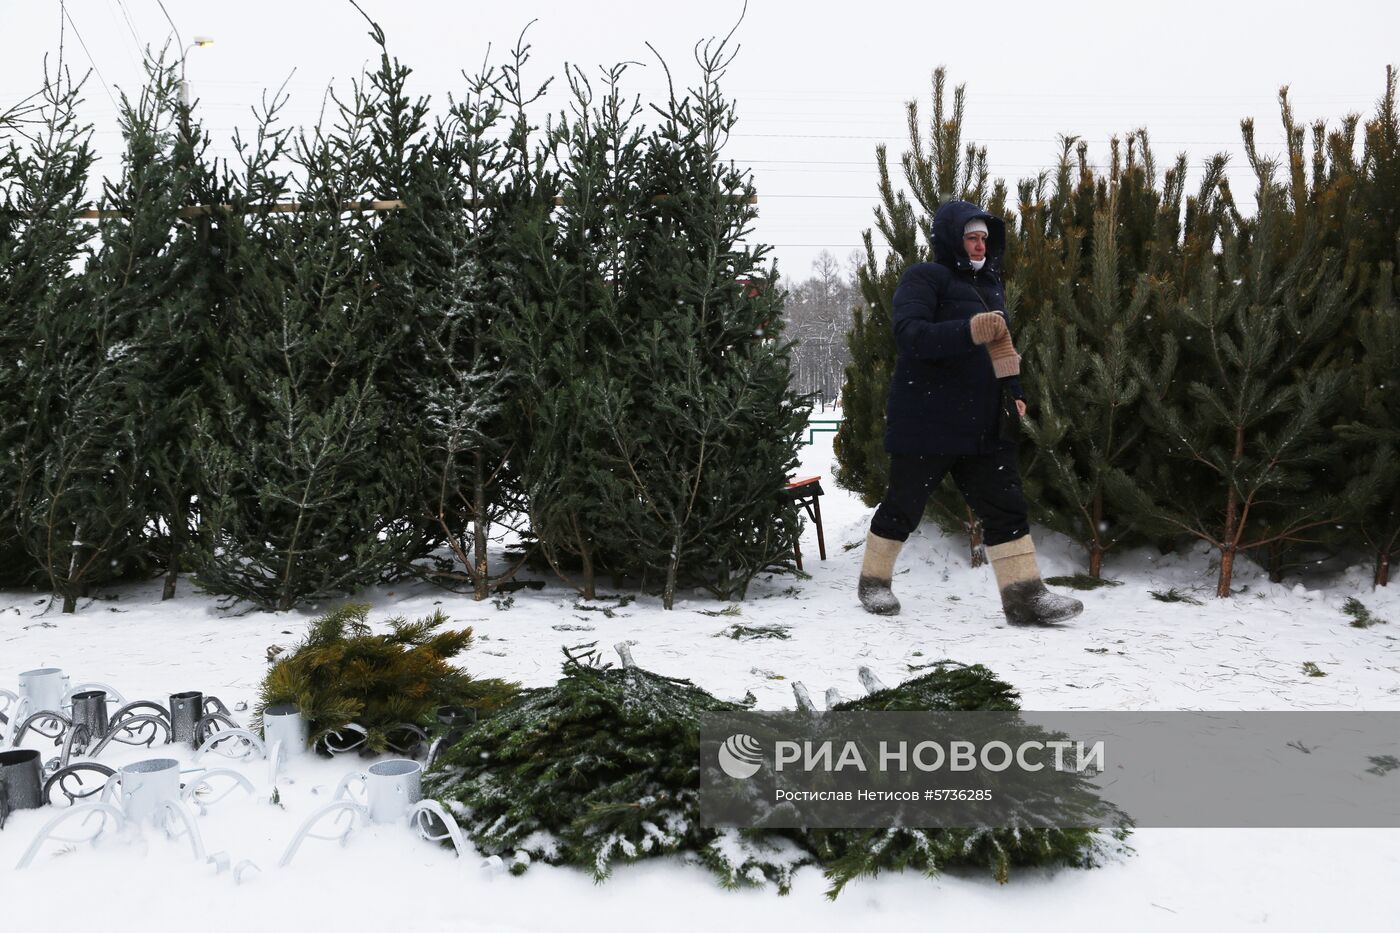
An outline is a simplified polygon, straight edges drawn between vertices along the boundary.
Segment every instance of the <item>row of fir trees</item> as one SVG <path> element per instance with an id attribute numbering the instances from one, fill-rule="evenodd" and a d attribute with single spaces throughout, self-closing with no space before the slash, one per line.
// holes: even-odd
<path id="1" fill-rule="evenodd" d="M 843 484 L 873 503 L 882 496 L 889 467 L 881 443 L 887 387 L 895 356 L 889 316 L 894 290 L 905 267 L 931 258 L 931 217 L 950 198 L 972 199 L 1007 221 L 1006 290 L 1030 406 L 1020 456 L 1035 520 L 1082 545 L 1087 573 L 1099 578 L 1115 552 L 1134 545 L 1204 544 L 1218 569 L 1217 596 L 1229 596 L 1236 559 L 1248 553 L 1275 579 L 1331 555 L 1373 561 L 1375 584 L 1385 585 L 1400 543 L 1400 135 L 1394 71 L 1370 121 L 1350 114 L 1338 126 L 1298 124 L 1284 87 L 1279 96 L 1287 153 L 1269 159 L 1256 148 L 1253 121 L 1242 121 L 1244 148 L 1256 186 L 1254 211 L 1239 210 L 1221 154 L 1208 160 L 1189 194 L 1185 154 L 1160 167 L 1142 128 L 1113 141 L 1104 167 L 1091 166 L 1085 142 L 1066 136 L 1057 169 L 1019 183 L 1015 192 L 989 178 L 986 148 L 963 143 L 964 90 L 956 87 L 948 107 L 944 71 L 935 72 L 929 135 L 924 136 L 916 102 L 907 105 L 912 144 L 901 160 L 908 195 L 892 181 L 885 149 L 878 151 L 881 201 L 875 227 L 890 253 L 880 262 L 869 230 L 843 398 L 846 416 L 836 443 Z M 947 529 L 968 528 L 977 555 L 977 523 L 947 483 L 929 509 Z"/>
<path id="2" fill-rule="evenodd" d="M 699 81 L 646 112 L 623 92 L 621 66 L 594 78 L 568 68 L 569 106 L 540 126 L 526 115 L 549 85 L 526 86 L 527 44 L 519 43 L 506 66 L 485 68 L 441 109 L 409 92 L 409 69 L 387 54 L 378 27 L 379 65 L 338 95 L 314 128 L 285 126 L 282 94 L 264 97 L 253 132 L 234 137 L 231 158 L 215 159 L 196 110 L 181 100 L 177 70 L 156 60 L 139 95 L 120 97 L 121 171 L 95 180 L 92 129 L 78 118 L 81 86 L 60 69 L 37 99 L 11 111 L 0 161 L 0 576 L 0 586 L 48 588 L 68 610 L 110 581 L 163 575 L 168 598 L 184 573 L 208 592 L 278 610 L 392 579 L 416 576 L 483 598 L 533 557 L 591 597 L 603 579 L 661 594 L 668 609 L 683 587 L 739 598 L 759 572 L 791 569 L 799 519 L 782 490 L 794 465 L 807 403 L 788 390 L 790 359 L 766 248 L 746 245 L 756 212 L 751 176 L 720 159 L 736 113 L 718 85 L 732 54 L 723 42 L 696 47 Z"/>

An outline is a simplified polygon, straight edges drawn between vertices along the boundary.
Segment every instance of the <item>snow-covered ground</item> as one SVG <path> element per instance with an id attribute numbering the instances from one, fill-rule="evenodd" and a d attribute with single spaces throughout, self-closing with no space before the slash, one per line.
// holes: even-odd
<path id="1" fill-rule="evenodd" d="M 724 892 L 703 870 L 665 860 L 619 868 L 604 885 L 577 871 L 535 865 L 522 877 L 494 874 L 475 857 L 459 859 L 395 826 L 358 829 L 344 847 L 308 840 L 287 869 L 275 865 L 303 818 L 328 800 L 339 778 L 363 760 L 298 760 L 280 784 L 281 808 L 268 802 L 267 769 L 259 763 L 238 766 L 259 786 L 257 799 L 235 791 L 197 822 L 208 852 L 257 863 L 241 880 L 191 859 L 189 845 L 150 831 L 98 847 L 49 845 L 27 871 L 12 869 L 53 809 L 16 812 L 0 835 L 0 912 L 6 928 L 251 930 L 259 925 L 332 931 L 401 926 L 417 930 L 574 931 L 784 929 L 926 929 L 964 923 L 1057 930 L 1395 929 L 1400 912 L 1400 830 L 1140 830 L 1129 840 L 1134 853 L 1097 870 L 1017 874 L 1003 887 L 984 875 L 926 877 L 889 875 L 853 884 L 832 904 L 818 870 L 804 869 L 790 897 L 764 891 Z M 387 587 L 364 595 L 376 622 L 398 615 L 417 618 L 440 606 L 457 624 L 473 626 L 479 640 L 460 660 L 471 672 L 545 686 L 558 678 L 562 645 L 632 641 L 636 663 L 733 698 L 752 690 L 765 710 L 792 707 L 792 682 L 803 681 L 818 698 L 830 685 L 857 694 L 856 667 L 867 664 L 891 685 L 939 657 L 985 664 L 1022 692 L 1024 709 L 1400 710 L 1400 587 L 1371 591 L 1369 570 L 1357 566 L 1322 589 L 1273 585 L 1248 562 L 1236 568 L 1235 584 L 1249 589 L 1231 600 L 1216 600 L 1205 557 L 1119 556 L 1106 569 L 1124 585 L 1083 593 L 1085 614 L 1059 631 L 1012 630 L 1002 623 L 990 568 L 969 569 L 963 544 L 928 526 L 905 548 L 895 582 L 905 610 L 894 620 L 865 615 L 853 599 L 856 569 L 870 510 L 831 483 L 831 434 L 819 434 L 805 453 L 802 475 L 822 475 L 828 560 L 819 562 L 814 530 L 803 535 L 809 580 L 761 580 L 734 615 L 717 615 L 727 605 L 696 595 L 666 613 L 655 599 L 641 598 L 608 614 L 577 608 L 574 595 L 552 581 L 543 591 L 521 590 L 506 608 L 418 586 Z M 12 689 L 21 670 L 60 666 L 75 680 L 110 683 L 129 698 L 153 698 L 195 688 L 234 704 L 254 702 L 270 644 L 293 646 L 317 611 L 228 613 L 182 581 L 180 597 L 162 604 L 159 581 L 116 590 L 64 617 L 33 594 L 0 593 L 0 685 Z M 1036 532 L 1046 576 L 1081 569 L 1067 542 Z M 735 640 L 721 635 L 732 623 L 788 625 L 790 639 Z M 1339 607 L 1352 595 L 1392 624 L 1354 629 Z M 1158 602 L 1149 592 L 1173 588 L 1195 594 L 1203 605 Z M 115 746 L 101 756 L 109 764 L 151 756 L 152 752 Z M 169 746 L 157 752 L 189 762 L 192 753 Z M 1311 660 L 1328 676 L 1311 678 L 1302 669 Z"/>

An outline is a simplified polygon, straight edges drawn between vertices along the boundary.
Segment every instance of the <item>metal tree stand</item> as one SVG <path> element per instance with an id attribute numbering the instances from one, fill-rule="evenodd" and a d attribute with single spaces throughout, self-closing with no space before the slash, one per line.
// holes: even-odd
<path id="1" fill-rule="evenodd" d="M 294 835 L 278 864 L 281 868 L 289 864 L 306 838 L 336 841 L 344 845 L 354 828 L 356 815 L 366 822 L 385 824 L 407 823 L 417 830 L 421 838 L 436 842 L 450 840 L 459 858 L 465 850 L 465 843 L 455 820 L 435 800 L 421 798 L 421 779 L 423 765 L 411 759 L 393 759 L 372 765 L 364 772 L 351 772 L 343 777 L 337 788 L 334 800 L 308 817 Z M 337 833 L 322 835 L 311 832 L 325 817 L 333 816 L 332 824 L 344 822 L 344 829 Z M 351 784 L 358 780 L 364 785 L 364 802 L 356 801 L 350 791 Z"/>
<path id="2" fill-rule="evenodd" d="M 0 691 L 0 828 L 10 811 L 66 802 L 66 808 L 43 825 L 16 867 L 27 868 L 48 842 L 70 845 L 93 843 L 133 825 L 154 826 L 171 838 L 188 838 L 193 856 L 225 871 L 232 863 L 226 852 L 207 856 L 195 818 L 237 790 L 255 794 L 253 782 L 232 768 L 205 768 L 199 764 L 211 752 L 237 762 L 266 759 L 268 783 L 273 789 L 297 759 L 310 753 L 308 724 L 293 704 L 272 705 L 263 712 L 263 737 L 238 725 L 220 699 L 195 690 L 171 694 L 168 705 L 145 699 L 129 701 L 117 690 L 100 682 L 69 686 L 70 677 L 54 667 L 22 673 L 18 692 Z M 305 837 L 345 841 L 360 816 L 365 822 L 410 824 L 424 840 L 451 843 L 459 857 L 467 848 L 455 819 L 435 801 L 421 799 L 422 763 L 406 758 L 376 763 L 363 772 L 352 772 L 341 781 L 334 801 L 311 815 L 293 837 L 279 864 L 289 864 Z M 185 745 L 193 750 L 193 768 L 181 769 L 176 758 L 149 758 L 115 768 L 95 760 L 114 743 L 137 747 Z M 419 726 L 404 723 L 389 732 L 391 749 L 422 757 L 439 748 Z M 331 756 L 361 750 L 369 736 L 363 727 L 352 722 L 323 738 L 317 746 Z M 58 753 L 45 761 L 38 750 L 18 747 L 33 734 L 59 745 Z M 442 723 L 458 732 L 473 718 L 467 711 L 444 709 Z M 328 836 L 311 832 L 327 816 L 345 828 Z M 232 866 L 235 882 L 257 864 L 245 859 Z M 363 788 L 359 801 L 350 789 L 357 780 Z"/>

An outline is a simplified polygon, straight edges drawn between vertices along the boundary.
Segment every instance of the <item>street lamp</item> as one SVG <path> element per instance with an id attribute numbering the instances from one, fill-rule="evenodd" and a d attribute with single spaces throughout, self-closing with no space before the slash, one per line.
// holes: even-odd
<path id="1" fill-rule="evenodd" d="M 193 48 L 211 46 L 214 42 L 214 38 L 206 36 L 194 36 L 192 41 L 182 52 L 180 61 L 181 69 L 180 87 L 182 104 L 187 108 L 190 104 L 189 85 L 185 77 L 185 66 L 187 53 Z"/>

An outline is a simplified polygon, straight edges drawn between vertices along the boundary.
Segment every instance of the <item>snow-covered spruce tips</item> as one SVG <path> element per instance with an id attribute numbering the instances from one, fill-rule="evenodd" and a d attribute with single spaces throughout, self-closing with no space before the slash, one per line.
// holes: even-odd
<path id="1" fill-rule="evenodd" d="M 690 683 L 633 667 L 601 669 L 569 659 L 556 686 L 523 692 L 516 705 L 473 726 L 425 776 L 424 790 L 454 814 L 481 853 L 513 861 L 513 872 L 524 872 L 533 861 L 578 866 L 605 880 L 615 865 L 673 853 L 709 868 L 726 888 L 768 883 L 787 891 L 795 869 L 808 864 L 823 868 L 833 897 L 853 878 L 907 868 L 933 875 L 951 866 L 982 867 L 1004 882 L 1013 867 L 1091 866 L 1108 837 L 1094 830 L 991 829 L 720 830 L 700 825 L 699 717 L 702 713 L 743 711 L 743 704 L 719 699 Z M 872 681 L 869 696 L 830 707 L 842 711 L 1017 710 L 1017 693 L 985 667 L 944 661 L 927 673 L 889 689 Z"/>

